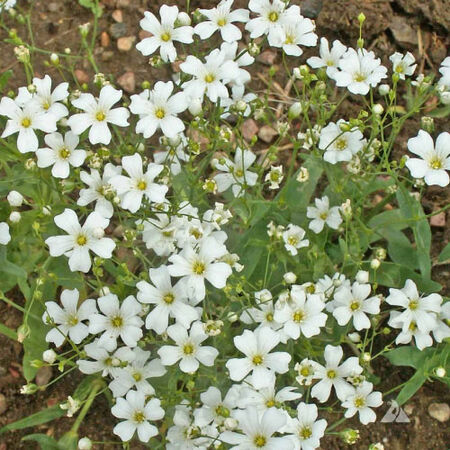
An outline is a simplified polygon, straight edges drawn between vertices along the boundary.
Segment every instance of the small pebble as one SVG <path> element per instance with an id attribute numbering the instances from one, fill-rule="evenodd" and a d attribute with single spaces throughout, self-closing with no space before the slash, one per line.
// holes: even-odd
<path id="1" fill-rule="evenodd" d="M 278 135 L 278 132 L 268 125 L 264 125 L 259 131 L 258 133 L 258 137 L 263 141 L 267 143 L 270 143 L 273 139 L 274 137 Z"/>
<path id="2" fill-rule="evenodd" d="M 4 395 L 0 393 L 0 415 L 1 415 L 6 411 L 8 407 L 7 402 L 5 395 Z"/>
<path id="3" fill-rule="evenodd" d="M 126 52 L 130 51 L 133 47 L 134 43 L 136 39 L 135 36 L 128 36 L 126 37 L 122 37 L 117 40 L 117 47 L 119 51 Z"/>
<path id="4" fill-rule="evenodd" d="M 242 125 L 242 134 L 244 138 L 248 141 L 249 141 L 258 133 L 259 129 L 259 128 L 256 122 L 252 119 L 247 119 Z"/>
<path id="5" fill-rule="evenodd" d="M 125 23 L 115 23 L 110 26 L 110 31 L 111 35 L 114 39 L 118 39 L 127 35 L 127 27 Z"/>
<path id="6" fill-rule="evenodd" d="M 450 406 L 446 403 L 433 403 L 429 405 L 428 410 L 430 416 L 440 422 L 445 422 L 449 420 L 450 416 Z"/>
<path id="7" fill-rule="evenodd" d="M 104 47 L 109 47 L 111 41 L 108 33 L 104 31 L 101 34 L 100 38 L 101 46 Z"/>
<path id="8" fill-rule="evenodd" d="M 37 386 L 45 386 L 51 379 L 53 374 L 52 371 L 52 367 L 50 366 L 44 366 L 40 368 L 39 368 L 36 374 L 35 381 Z"/>
<path id="9" fill-rule="evenodd" d="M 127 93 L 132 93 L 135 91 L 136 83 L 135 76 L 134 72 L 131 71 L 127 71 L 117 79 L 119 86 L 123 88 Z"/>
<path id="10" fill-rule="evenodd" d="M 122 23 L 123 21 L 123 14 L 121 10 L 117 9 L 118 10 L 114 10 L 112 14 L 112 18 L 118 23 Z"/>
<path id="11" fill-rule="evenodd" d="M 257 57 L 257 60 L 263 64 L 268 65 L 270 66 L 274 64 L 277 55 L 275 51 L 269 50 L 267 50 L 263 52 Z"/>
<path id="12" fill-rule="evenodd" d="M 314 19 L 318 17 L 321 10 L 323 6 L 323 0 L 305 0 L 301 2 L 300 6 L 301 10 L 301 14 L 305 17 L 312 19 Z"/>
<path id="13" fill-rule="evenodd" d="M 77 80 L 80 84 L 89 82 L 89 75 L 83 70 L 79 69 L 75 69 L 74 73 Z"/>

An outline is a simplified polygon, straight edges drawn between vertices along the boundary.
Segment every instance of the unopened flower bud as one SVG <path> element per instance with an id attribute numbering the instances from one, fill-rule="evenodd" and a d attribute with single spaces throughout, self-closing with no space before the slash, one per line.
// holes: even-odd
<path id="1" fill-rule="evenodd" d="M 8 203 L 13 207 L 19 207 L 22 205 L 24 198 L 20 193 L 14 190 L 8 193 L 7 198 Z"/>
<path id="2" fill-rule="evenodd" d="M 290 106 L 288 114 L 289 118 L 291 118 L 291 119 L 299 117 L 302 112 L 302 104 L 299 102 L 295 102 Z"/>
<path id="3" fill-rule="evenodd" d="M 433 133 L 434 129 L 434 119 L 431 117 L 427 116 L 423 116 L 421 119 L 421 128 L 429 133 Z"/>
<path id="4" fill-rule="evenodd" d="M 367 271 L 362 270 L 358 271 L 355 277 L 355 279 L 358 283 L 363 284 L 368 283 L 369 279 L 369 272 Z"/>
<path id="5" fill-rule="evenodd" d="M 56 53 L 52 53 L 50 56 L 50 60 L 52 64 L 56 66 L 59 65 L 60 60 L 58 55 Z"/>
<path id="6" fill-rule="evenodd" d="M 197 116 L 201 114 L 202 110 L 202 102 L 200 98 L 196 98 L 192 99 L 188 108 L 189 112 L 194 116 Z"/>
<path id="7" fill-rule="evenodd" d="M 78 449 L 81 450 L 91 450 L 92 448 L 92 441 L 87 437 L 82 437 L 78 442 Z"/>
<path id="8" fill-rule="evenodd" d="M 14 223 L 18 223 L 21 219 L 21 213 L 17 211 L 12 211 L 9 217 L 10 222 Z"/>
<path id="9" fill-rule="evenodd" d="M 361 337 L 359 333 L 355 332 L 348 334 L 348 338 L 354 343 L 359 343 L 361 341 Z"/>
<path id="10" fill-rule="evenodd" d="M 190 17 L 186 12 L 182 11 L 178 13 L 177 20 L 181 27 L 182 26 L 187 26 L 191 25 L 191 21 L 192 22 Z"/>
<path id="11" fill-rule="evenodd" d="M 383 84 L 379 86 L 378 90 L 380 95 L 384 96 L 389 94 L 390 88 L 391 87 L 387 84 Z"/>
<path id="12" fill-rule="evenodd" d="M 370 263 L 370 267 L 375 270 L 377 270 L 380 266 L 381 263 L 379 259 L 373 258 L 375 259 L 372 259 Z"/>
<path id="13" fill-rule="evenodd" d="M 375 115 L 381 115 L 384 111 L 384 109 L 382 105 L 378 103 L 373 106 L 372 111 Z"/>
<path id="14" fill-rule="evenodd" d="M 43 361 L 48 362 L 46 363 L 52 364 L 55 362 L 57 355 L 54 350 L 50 349 L 47 350 L 42 353 L 42 357 Z"/>
<path id="15" fill-rule="evenodd" d="M 283 277 L 284 281 L 289 284 L 292 284 L 296 282 L 297 278 L 297 276 L 292 272 L 288 272 L 283 275 Z"/>
<path id="16" fill-rule="evenodd" d="M 446 376 L 446 369 L 444 367 L 440 366 L 435 369 L 435 373 L 437 377 L 442 378 Z"/>

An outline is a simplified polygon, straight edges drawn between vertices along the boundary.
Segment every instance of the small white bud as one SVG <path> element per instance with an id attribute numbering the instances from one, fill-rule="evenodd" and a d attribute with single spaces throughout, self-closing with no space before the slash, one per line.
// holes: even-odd
<path id="1" fill-rule="evenodd" d="M 300 102 L 296 102 L 292 104 L 289 109 L 289 113 L 288 113 L 290 118 L 295 118 L 299 116 L 302 112 L 302 105 Z"/>
<path id="2" fill-rule="evenodd" d="M 48 205 L 42 208 L 42 213 L 47 216 L 51 215 L 52 212 L 51 207 L 52 206 Z"/>
<path id="3" fill-rule="evenodd" d="M 446 105 L 450 104 L 450 91 L 446 91 L 442 93 L 441 92 L 440 98 L 441 102 L 445 105 Z"/>
<path id="4" fill-rule="evenodd" d="M 367 271 L 362 270 L 358 271 L 355 277 L 356 281 L 361 284 L 363 284 L 368 283 L 369 279 L 369 272 Z"/>
<path id="5" fill-rule="evenodd" d="M 52 64 L 57 65 L 58 65 L 60 61 L 59 57 L 56 53 L 52 53 L 50 56 L 50 60 Z"/>
<path id="6" fill-rule="evenodd" d="M 224 427 L 229 430 L 235 430 L 238 425 L 238 424 L 237 420 L 231 417 L 229 417 L 224 420 Z"/>
<path id="7" fill-rule="evenodd" d="M 361 337 L 359 333 L 355 332 L 348 334 L 348 338 L 354 343 L 359 343 L 361 341 Z"/>
<path id="8" fill-rule="evenodd" d="M 191 23 L 191 19 L 189 15 L 186 12 L 182 11 L 178 13 L 177 19 L 180 25 L 183 26 L 189 26 Z"/>
<path id="9" fill-rule="evenodd" d="M 81 450 L 91 450 L 92 446 L 92 441 L 87 437 L 82 437 L 78 442 L 78 449 Z"/>
<path id="10" fill-rule="evenodd" d="M 10 222 L 14 223 L 18 223 L 21 219 L 21 215 L 20 212 L 16 211 L 12 211 L 9 217 Z"/>
<path id="11" fill-rule="evenodd" d="M 8 193 L 7 198 L 8 203 L 13 207 L 19 207 L 22 205 L 24 198 L 20 193 L 14 190 Z"/>
<path id="12" fill-rule="evenodd" d="M 445 368 L 441 366 L 442 367 L 438 367 L 435 369 L 435 373 L 437 377 L 442 378 L 446 376 L 446 370 Z"/>
<path id="13" fill-rule="evenodd" d="M 390 86 L 387 84 L 383 84 L 379 86 L 378 91 L 379 89 L 379 94 L 383 96 L 389 94 L 390 90 Z"/>
<path id="14" fill-rule="evenodd" d="M 293 272 L 289 272 L 284 274 L 283 278 L 286 283 L 291 284 L 295 283 L 297 279 L 297 277 Z"/>
<path id="15" fill-rule="evenodd" d="M 198 116 L 202 111 L 202 102 L 200 98 L 194 98 L 196 99 L 192 99 L 188 108 L 189 112 L 194 116 Z"/>
<path id="16" fill-rule="evenodd" d="M 50 349 L 47 350 L 42 353 L 42 357 L 43 361 L 48 362 L 46 363 L 52 364 L 55 362 L 57 355 L 54 350 Z"/>
<path id="17" fill-rule="evenodd" d="M 383 113 L 384 109 L 382 105 L 380 104 L 375 104 L 372 109 L 372 112 L 377 115 L 381 115 Z"/>
<path id="18" fill-rule="evenodd" d="M 227 318 L 230 323 L 233 323 L 237 321 L 238 320 L 238 316 L 235 312 L 231 311 L 227 314 Z"/>
<path id="19" fill-rule="evenodd" d="M 109 294 L 110 293 L 110 289 L 106 286 L 105 286 L 103 287 L 99 290 L 100 297 L 101 296 L 105 296 Z"/>
<path id="20" fill-rule="evenodd" d="M 362 355 L 362 360 L 365 362 L 369 362 L 371 361 L 371 357 L 370 353 L 366 352 L 365 351 Z"/>
<path id="21" fill-rule="evenodd" d="M 373 259 L 372 259 L 370 263 L 370 267 L 375 270 L 379 268 L 381 264 L 380 260 L 375 258 Z"/>

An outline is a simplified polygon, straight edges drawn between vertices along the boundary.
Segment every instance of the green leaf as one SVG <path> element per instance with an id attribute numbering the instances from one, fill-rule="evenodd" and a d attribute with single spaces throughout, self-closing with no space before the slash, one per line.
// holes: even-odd
<path id="1" fill-rule="evenodd" d="M 397 403 L 400 405 L 404 404 L 407 401 L 416 393 L 425 382 L 427 378 L 421 371 L 417 371 L 408 381 L 401 390 L 398 395 L 396 399 Z"/>
<path id="2" fill-rule="evenodd" d="M 54 438 L 49 436 L 45 434 L 31 434 L 22 438 L 22 441 L 35 441 L 39 444 L 41 449 L 44 450 L 60 450 L 56 441 Z"/>
<path id="3" fill-rule="evenodd" d="M 12 70 L 6 70 L 0 77 L 0 91 L 3 91 L 9 79 L 13 74 Z"/>
<path id="4" fill-rule="evenodd" d="M 393 365 L 400 366 L 409 366 L 417 369 L 420 362 L 425 356 L 426 358 L 426 353 L 421 351 L 416 347 L 408 346 L 402 346 L 389 351 L 384 355 Z"/>
<path id="5" fill-rule="evenodd" d="M 55 405 L 55 406 L 45 409 L 15 422 L 9 424 L 5 426 L 0 429 L 0 435 L 8 431 L 24 429 L 25 428 L 32 427 L 46 423 L 61 417 L 65 414 L 65 411 L 60 408 L 59 405 Z"/>
<path id="6" fill-rule="evenodd" d="M 0 249 L 0 273 L 4 273 L 11 276 L 15 277 L 15 279 L 23 278 L 27 279 L 27 272 L 21 267 L 7 260 L 6 249 L 4 245 Z"/>
<path id="7" fill-rule="evenodd" d="M 78 0 L 80 5 L 88 9 L 91 9 L 92 12 L 97 18 L 101 16 L 103 11 L 101 7 L 99 5 L 98 1 L 92 0 Z"/>
<path id="8" fill-rule="evenodd" d="M 0 324 L 0 333 L 13 340 L 17 341 L 17 335 L 16 331 L 8 327 L 1 323 Z"/>
<path id="9" fill-rule="evenodd" d="M 70 432 L 65 433 L 58 442 L 58 449 L 63 450 L 77 450 L 78 436 L 77 432 L 72 431 L 68 431 Z"/>
<path id="10" fill-rule="evenodd" d="M 448 243 L 444 249 L 442 251 L 439 256 L 438 260 L 439 262 L 443 262 L 449 260 L 450 260 L 450 243 Z"/>
<path id="11" fill-rule="evenodd" d="M 439 108 L 437 108 L 426 114 L 429 116 L 435 118 L 446 118 L 450 113 L 450 104 L 449 104 Z"/>

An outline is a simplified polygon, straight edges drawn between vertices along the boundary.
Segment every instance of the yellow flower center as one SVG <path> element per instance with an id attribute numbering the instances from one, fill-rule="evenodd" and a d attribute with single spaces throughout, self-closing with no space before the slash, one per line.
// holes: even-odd
<path id="1" fill-rule="evenodd" d="M 305 315 L 304 311 L 300 310 L 298 310 L 293 314 L 293 318 L 294 322 L 299 323 L 303 321 L 305 317 Z"/>
<path id="2" fill-rule="evenodd" d="M 335 147 L 339 150 L 344 150 L 347 146 L 347 141 L 343 138 L 338 138 L 335 143 Z"/>
<path id="3" fill-rule="evenodd" d="M 356 310 L 360 309 L 360 305 L 361 306 L 359 301 L 355 300 L 353 300 L 350 305 L 350 309 L 353 311 L 358 311 Z"/>
<path id="4" fill-rule="evenodd" d="M 171 36 L 169 32 L 163 32 L 165 33 L 161 34 L 161 40 L 165 42 L 168 42 L 171 38 Z"/>
<path id="5" fill-rule="evenodd" d="M 269 21 L 274 22 L 275 22 L 279 19 L 279 15 L 278 12 L 274 11 L 273 11 L 269 13 L 268 16 Z"/>
<path id="6" fill-rule="evenodd" d="M 417 325 L 416 322 L 412 321 L 409 326 L 409 331 L 413 332 L 417 329 Z"/>
<path id="7" fill-rule="evenodd" d="M 329 379 L 333 379 L 336 378 L 337 374 L 335 370 L 331 369 L 327 371 L 327 376 Z"/>
<path id="8" fill-rule="evenodd" d="M 217 25 L 220 27 L 226 26 L 227 22 L 226 18 L 221 18 L 217 20 Z"/>
<path id="9" fill-rule="evenodd" d="M 290 34 L 286 34 L 285 44 L 288 45 L 290 45 L 294 43 L 294 36 Z"/>
<path id="10" fill-rule="evenodd" d="M 155 116 L 159 119 L 163 119 L 164 118 L 166 114 L 164 109 L 162 108 L 157 108 L 155 112 Z"/>
<path id="11" fill-rule="evenodd" d="M 105 120 L 106 116 L 104 112 L 103 111 L 99 111 L 97 112 L 95 117 L 97 121 L 101 121 L 100 122 Z"/>
<path id="12" fill-rule="evenodd" d="M 443 168 L 443 164 L 442 160 L 437 157 L 432 158 L 429 163 L 430 168 L 435 169 L 433 170 L 438 170 Z"/>
<path id="13" fill-rule="evenodd" d="M 268 322 L 272 322 L 274 319 L 273 313 L 270 312 L 266 314 L 266 319 Z"/>
<path id="14" fill-rule="evenodd" d="M 252 363 L 257 366 L 262 364 L 263 362 L 263 357 L 260 355 L 255 355 L 252 359 Z"/>
<path id="15" fill-rule="evenodd" d="M 204 263 L 200 261 L 195 261 L 197 262 L 194 262 L 192 269 L 194 273 L 194 274 L 201 275 L 205 272 L 205 265 Z"/>
<path id="16" fill-rule="evenodd" d="M 67 321 L 67 324 L 70 326 L 74 326 L 78 324 L 79 320 L 78 320 L 77 316 L 75 316 L 71 315 L 71 317 L 70 315 Z"/>
<path id="17" fill-rule="evenodd" d="M 171 304 L 173 303 L 175 298 L 173 294 L 171 293 L 167 293 L 167 294 L 163 296 L 163 301 L 167 304 Z"/>
<path id="18" fill-rule="evenodd" d="M 306 440 L 310 438 L 312 435 L 312 431 L 311 427 L 307 426 L 303 426 L 300 430 L 299 432 L 299 436 L 302 440 Z"/>
<path id="19" fill-rule="evenodd" d="M 87 239 L 85 235 L 81 234 L 77 237 L 76 241 L 79 246 L 83 246 L 86 245 L 87 241 Z"/>
<path id="20" fill-rule="evenodd" d="M 413 311 L 417 309 L 419 304 L 420 303 L 416 300 L 411 300 L 408 305 L 409 309 Z"/>
<path id="21" fill-rule="evenodd" d="M 137 189 L 142 191 L 146 190 L 147 186 L 147 185 L 146 181 L 142 180 L 140 180 L 137 184 Z"/>
<path id="22" fill-rule="evenodd" d="M 364 406 L 366 402 L 364 398 L 362 397 L 356 397 L 354 400 L 354 404 L 356 408 L 362 408 Z"/>
<path id="23" fill-rule="evenodd" d="M 307 293 L 312 294 L 314 294 L 316 290 L 315 286 L 314 284 L 310 284 L 306 289 Z"/>
<path id="24" fill-rule="evenodd" d="M 194 346 L 192 344 L 188 343 L 183 346 L 183 353 L 186 355 L 192 355 L 194 352 Z"/>
<path id="25" fill-rule="evenodd" d="M 204 81 L 207 83 L 212 83 L 215 79 L 215 78 L 214 74 L 210 73 L 208 74 L 204 77 Z"/>
<path id="26" fill-rule="evenodd" d="M 59 152 L 59 156 L 63 159 L 67 159 L 71 154 L 70 150 L 66 149 L 68 148 L 62 147 Z"/>
<path id="27" fill-rule="evenodd" d="M 136 372 L 132 375 L 134 379 L 137 382 L 141 381 L 142 377 L 141 373 L 137 372 Z"/>
<path id="28" fill-rule="evenodd" d="M 270 399 L 266 401 L 266 405 L 269 409 L 270 408 L 275 406 L 275 401 L 272 399 Z"/>
<path id="29" fill-rule="evenodd" d="M 29 118 L 23 118 L 21 122 L 21 125 L 25 128 L 26 128 L 30 127 L 31 123 L 31 119 Z"/>
<path id="30" fill-rule="evenodd" d="M 287 240 L 289 245 L 295 246 L 297 245 L 299 240 L 298 239 L 296 236 L 289 236 Z"/>
<path id="31" fill-rule="evenodd" d="M 141 411 L 135 411 L 133 415 L 133 421 L 139 424 L 145 421 L 145 416 L 143 412 Z"/>
<path id="32" fill-rule="evenodd" d="M 404 68 L 402 64 L 401 64 L 397 65 L 397 66 L 395 70 L 395 72 L 399 73 L 403 73 L 404 72 Z"/>
<path id="33" fill-rule="evenodd" d="M 115 317 L 111 319 L 111 323 L 114 328 L 118 328 L 122 327 L 123 323 L 123 318 L 120 316 L 115 316 Z"/>
<path id="34" fill-rule="evenodd" d="M 242 169 L 237 169 L 235 173 L 236 177 L 243 177 L 244 173 Z"/>
<path id="35" fill-rule="evenodd" d="M 328 216 L 328 212 L 322 212 L 319 217 L 321 218 L 319 219 L 326 220 Z"/>
<path id="36" fill-rule="evenodd" d="M 219 416 L 227 418 L 230 416 L 230 410 L 224 406 L 222 405 L 218 405 L 215 410 L 216 415 Z"/>
<path id="37" fill-rule="evenodd" d="M 254 439 L 254 443 L 256 447 L 263 447 L 265 446 L 267 441 L 265 436 L 261 435 L 256 435 Z"/>
<path id="38" fill-rule="evenodd" d="M 309 376 L 311 372 L 310 373 L 310 368 L 306 366 L 305 366 L 300 370 L 300 374 L 304 377 L 305 377 Z"/>
<path id="39" fill-rule="evenodd" d="M 327 62 L 326 60 L 326 64 L 329 68 L 330 67 L 334 66 L 334 61 L 332 60 L 328 60 Z"/>
<path id="40" fill-rule="evenodd" d="M 354 76 L 354 81 L 358 82 L 362 82 L 366 80 L 366 76 L 364 74 L 360 73 L 356 73 Z"/>
<path id="41" fill-rule="evenodd" d="M 42 106 L 44 110 L 48 110 L 50 107 L 51 106 L 49 101 L 44 101 L 44 104 L 43 102 Z"/>

